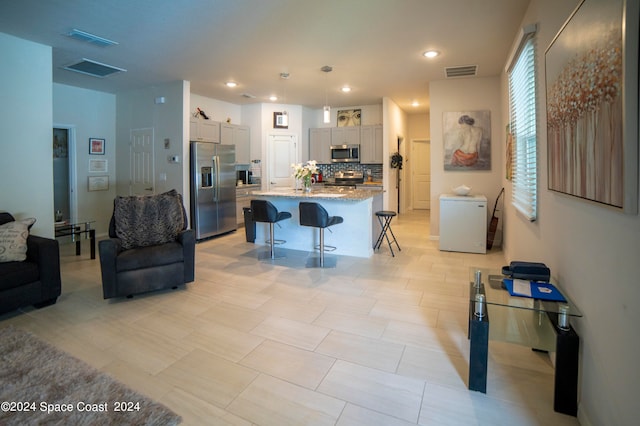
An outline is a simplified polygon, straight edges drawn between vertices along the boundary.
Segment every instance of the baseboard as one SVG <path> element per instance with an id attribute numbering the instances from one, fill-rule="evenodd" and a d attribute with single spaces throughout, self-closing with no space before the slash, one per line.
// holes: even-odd
<path id="1" fill-rule="evenodd" d="M 593 426 L 584 410 L 582 410 L 581 404 L 578 404 L 578 407 L 577 418 L 581 426 Z"/>

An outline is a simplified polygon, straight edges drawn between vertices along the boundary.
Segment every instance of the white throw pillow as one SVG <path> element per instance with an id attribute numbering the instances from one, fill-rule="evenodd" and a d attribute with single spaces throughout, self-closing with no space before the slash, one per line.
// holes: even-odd
<path id="1" fill-rule="evenodd" d="M 36 220 L 35 217 L 7 223 L 0 225 L 0 262 L 22 261 L 26 260 L 27 244 L 27 238 L 29 234 L 29 227 L 34 224 Z"/>

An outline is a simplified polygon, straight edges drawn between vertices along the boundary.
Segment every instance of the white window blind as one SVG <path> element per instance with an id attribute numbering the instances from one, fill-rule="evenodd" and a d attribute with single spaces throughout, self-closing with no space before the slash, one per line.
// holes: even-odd
<path id="1" fill-rule="evenodd" d="M 509 84 L 510 130 L 513 138 L 512 161 L 512 167 L 513 191 L 512 202 L 515 207 L 531 221 L 535 221 L 537 216 L 537 161 L 536 106 L 536 77 L 535 54 L 535 37 L 530 33 L 523 44 L 508 73 Z"/>

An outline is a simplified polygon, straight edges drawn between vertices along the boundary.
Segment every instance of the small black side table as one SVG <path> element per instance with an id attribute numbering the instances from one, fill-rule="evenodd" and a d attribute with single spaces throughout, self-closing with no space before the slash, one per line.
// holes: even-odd
<path id="1" fill-rule="evenodd" d="M 387 241 L 393 258 L 395 255 L 391 244 L 395 243 L 399 251 L 402 251 L 393 232 L 390 225 L 392 220 L 396 215 L 396 212 L 392 211 L 379 211 L 375 213 L 379 221 L 382 228 L 381 232 L 374 246 L 374 250 L 378 250 L 382 243 L 385 237 Z M 393 239 L 392 242 L 389 238 L 388 234 L 390 232 Z"/>
<path id="2" fill-rule="evenodd" d="M 556 359 L 554 383 L 554 411 L 577 417 L 579 350 L 579 337 L 569 323 L 569 318 L 579 318 L 583 315 L 565 293 L 566 302 L 547 301 L 530 298 L 511 296 L 507 290 L 502 287 L 503 276 L 489 269 L 470 267 L 468 337 L 470 344 L 470 356 L 468 386 L 470 390 L 486 393 L 488 349 L 489 340 L 499 340 L 526 346 L 540 352 L 555 352 Z"/>
<path id="3" fill-rule="evenodd" d="M 55 237 L 57 238 L 65 236 L 71 236 L 76 245 L 76 254 L 78 257 L 81 253 L 81 235 L 84 234 L 90 241 L 90 253 L 91 259 L 95 259 L 95 230 L 91 228 L 92 219 L 87 221 L 65 222 L 55 225 Z"/>

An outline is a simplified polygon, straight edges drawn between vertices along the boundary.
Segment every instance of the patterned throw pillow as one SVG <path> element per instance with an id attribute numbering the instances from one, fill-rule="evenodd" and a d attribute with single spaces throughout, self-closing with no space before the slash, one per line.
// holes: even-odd
<path id="1" fill-rule="evenodd" d="M 0 225 L 0 263 L 15 261 L 22 261 L 26 260 L 27 244 L 27 238 L 29 234 L 29 228 L 35 223 L 36 219 L 34 217 L 22 220 L 10 222 Z"/>
<path id="2" fill-rule="evenodd" d="M 116 236 L 121 240 L 123 249 L 128 249 L 166 243 L 175 240 L 179 232 L 183 230 L 185 223 L 182 196 L 174 190 L 165 193 L 148 196 L 136 196 L 116 197 L 114 204 L 114 215 Z"/>

